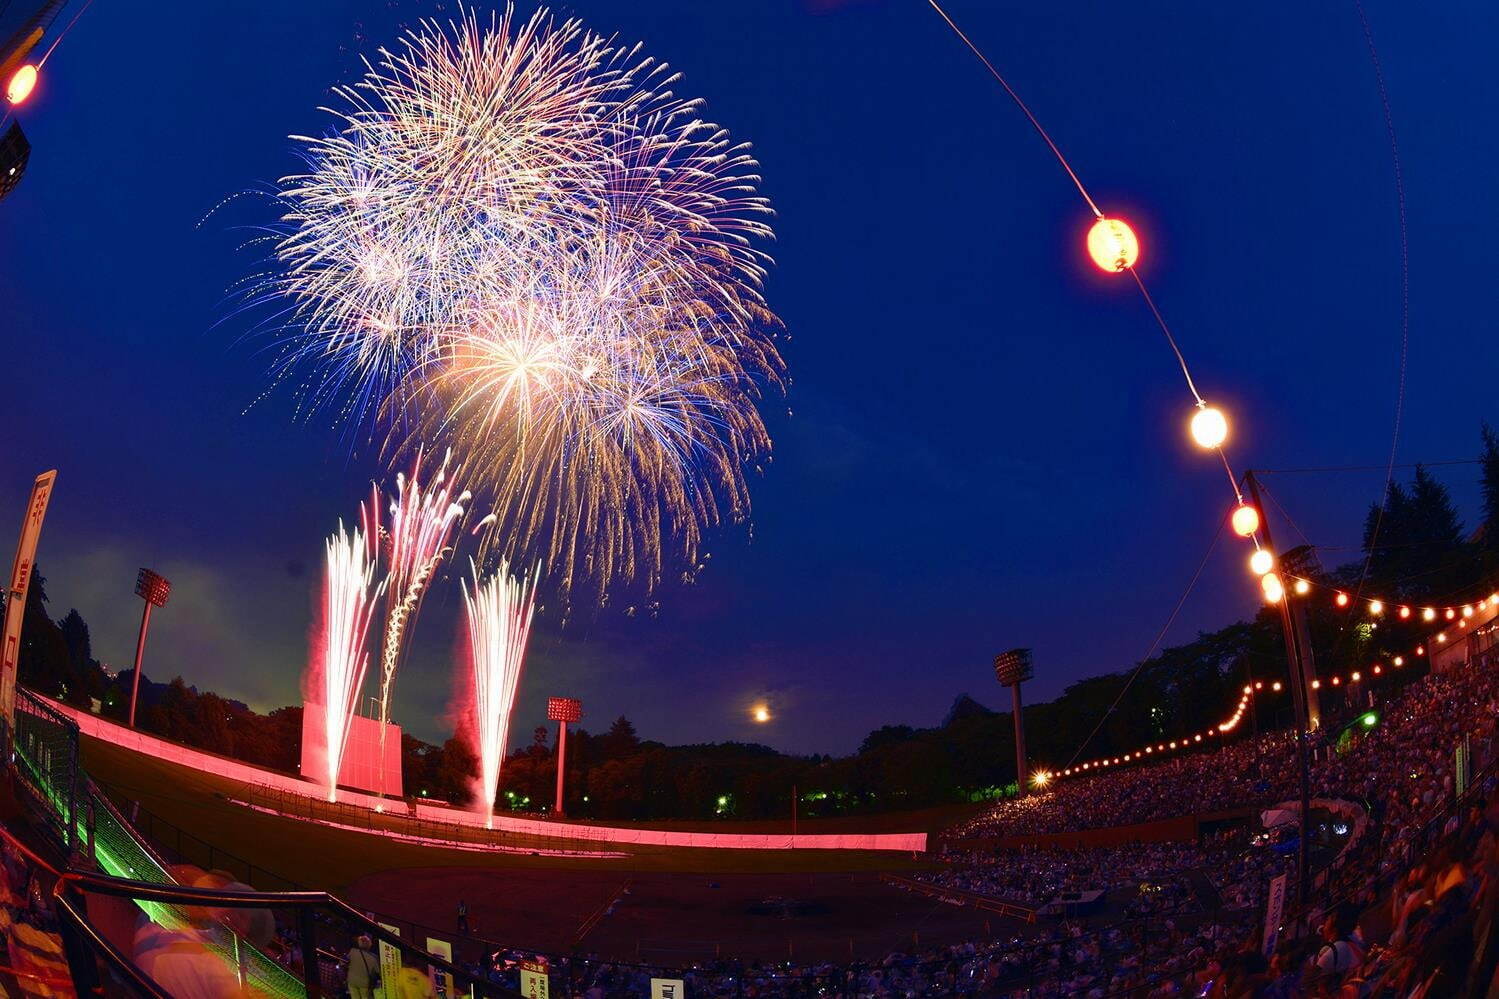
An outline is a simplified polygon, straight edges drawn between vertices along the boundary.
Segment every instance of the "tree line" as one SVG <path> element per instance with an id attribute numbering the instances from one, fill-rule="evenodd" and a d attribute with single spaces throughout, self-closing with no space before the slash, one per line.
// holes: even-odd
<path id="1" fill-rule="evenodd" d="M 939 724 L 924 729 L 895 724 L 877 728 L 847 757 L 789 755 L 763 745 L 734 742 L 674 746 L 640 737 L 629 719 L 620 717 L 604 732 L 571 731 L 567 757 L 568 814 L 605 819 L 750 819 L 823 816 L 899 810 L 997 798 L 1017 791 L 1011 715 L 962 694 Z M 1222 719 L 1246 682 L 1284 678 L 1286 662 L 1278 613 L 1266 608 L 1249 621 L 1235 622 L 1124 669 L 1076 681 L 1051 701 L 1026 705 L 1024 721 L 1032 769 L 1133 750 L 1143 741 L 1171 740 Z M 1332 586 L 1387 596 L 1408 603 L 1486 597 L 1499 575 L 1499 435 L 1485 425 L 1481 438 L 1481 516 L 1474 530 L 1466 529 L 1447 489 L 1428 468 L 1417 466 L 1408 482 L 1394 482 L 1384 503 L 1372 506 L 1366 518 L 1360 559 L 1327 569 L 1309 545 L 1281 553 L 1283 570 Z M 143 678 L 139 727 L 168 739 L 275 770 L 297 772 L 303 709 L 293 705 L 264 713 L 176 678 L 162 685 Z M 110 674 L 93 658 L 87 623 L 75 608 L 56 621 L 49 614 L 45 578 L 36 570 L 28 596 L 19 669 L 22 684 L 123 723 L 127 710 L 132 671 Z M 1405 652 L 1425 635 L 1420 622 L 1386 618 L 1378 629 L 1320 599 L 1307 602 L 1313 653 L 1324 670 L 1356 666 Z M 437 746 L 405 734 L 402 747 L 405 795 L 461 803 L 470 795 L 477 767 L 473 752 L 456 736 Z M 557 763 L 548 728 L 538 726 L 529 744 L 514 748 L 502 767 L 498 807 L 542 812 L 552 805 Z M 1270 704 L 1247 718 L 1240 731 L 1289 724 L 1289 707 Z M 1324 689 L 1324 715 L 1358 710 L 1344 692 Z M 1403 682 L 1392 670 L 1368 686 Z"/>

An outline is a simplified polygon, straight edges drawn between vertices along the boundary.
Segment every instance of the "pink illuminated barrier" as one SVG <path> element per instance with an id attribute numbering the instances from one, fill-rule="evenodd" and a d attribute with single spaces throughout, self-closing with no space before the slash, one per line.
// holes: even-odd
<path id="1" fill-rule="evenodd" d="M 401 730 L 397 725 L 387 723 L 382 777 L 381 757 L 380 722 L 376 719 L 355 715 L 351 720 L 338 780 L 338 785 L 380 793 L 382 778 L 388 791 L 397 792 L 402 787 Z M 325 722 L 325 708 L 320 704 L 304 701 L 301 764 L 299 769 L 305 774 L 321 772 L 314 746 Z"/>
<path id="2" fill-rule="evenodd" d="M 494 831 L 549 838 L 637 845 L 715 849 L 785 850 L 800 849 L 926 852 L 927 833 L 849 834 L 741 834 L 675 831 L 644 828 L 598 826 L 494 815 Z M 326 795 L 322 787 L 309 781 L 176 744 L 118 724 L 60 702 L 48 700 L 51 706 L 77 723 L 83 735 L 194 770 L 322 802 Z M 416 802 L 415 818 L 453 825 L 484 827 L 484 816 L 471 811 Z M 409 815 L 406 802 L 341 788 L 337 797 L 341 803 Z"/>

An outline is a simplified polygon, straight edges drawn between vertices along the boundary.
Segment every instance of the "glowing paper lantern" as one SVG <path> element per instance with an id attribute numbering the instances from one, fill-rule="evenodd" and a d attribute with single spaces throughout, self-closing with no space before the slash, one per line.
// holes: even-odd
<path id="1" fill-rule="evenodd" d="M 1266 549 L 1260 548 L 1253 553 L 1248 561 L 1251 571 L 1257 575 L 1263 576 L 1270 572 L 1274 565 L 1273 555 Z"/>
<path id="2" fill-rule="evenodd" d="M 1139 254 L 1138 240 L 1128 224 L 1119 219 L 1109 218 L 1099 218 L 1090 229 L 1087 238 L 1087 249 L 1094 263 L 1101 269 L 1110 273 L 1121 272 L 1134 266 Z"/>
<path id="3" fill-rule="evenodd" d="M 1259 529 L 1260 519 L 1257 511 L 1251 504 L 1243 503 L 1234 509 L 1231 518 L 1231 524 L 1234 531 L 1242 537 L 1250 537 Z"/>
<path id="4" fill-rule="evenodd" d="M 18 105 L 24 102 L 32 93 L 38 80 L 38 69 L 33 65 L 27 64 L 21 66 L 10 78 L 6 86 L 6 98 L 11 105 Z"/>
<path id="5" fill-rule="evenodd" d="M 1206 449 L 1214 449 L 1220 447 L 1228 436 L 1228 426 L 1226 418 L 1221 411 L 1211 406 L 1203 405 L 1198 408 L 1191 421 L 1190 431 L 1195 443 Z"/>
<path id="6" fill-rule="evenodd" d="M 1284 588 L 1277 574 L 1268 572 L 1261 577 L 1262 590 L 1266 602 L 1273 604 L 1280 602 L 1284 596 Z"/>

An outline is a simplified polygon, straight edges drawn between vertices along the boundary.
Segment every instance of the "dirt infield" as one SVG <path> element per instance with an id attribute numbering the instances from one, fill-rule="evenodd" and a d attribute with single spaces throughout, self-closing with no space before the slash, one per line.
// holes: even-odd
<path id="1" fill-rule="evenodd" d="M 355 881 L 345 894 L 352 905 L 378 913 L 398 913 L 413 935 L 457 936 L 457 901 L 466 901 L 471 937 L 552 953 L 581 952 L 614 960 L 675 965 L 729 956 L 759 960 L 872 960 L 902 950 L 985 937 L 1009 924 L 1000 917 L 949 905 L 888 885 L 874 873 L 726 874 L 642 873 L 564 870 L 492 870 L 452 867 L 423 867 L 376 872 Z"/>

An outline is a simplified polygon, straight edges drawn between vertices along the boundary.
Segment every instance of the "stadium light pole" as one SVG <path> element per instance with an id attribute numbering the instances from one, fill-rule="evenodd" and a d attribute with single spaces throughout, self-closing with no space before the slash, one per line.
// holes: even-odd
<path id="1" fill-rule="evenodd" d="M 164 606 L 169 598 L 171 586 L 169 581 L 152 570 L 140 568 L 134 592 L 144 600 L 144 608 L 137 643 L 128 722 L 129 727 L 135 728 L 137 704 L 141 675 L 143 654 L 152 608 Z"/>
<path id="2" fill-rule="evenodd" d="M 1032 653 L 1030 649 L 1014 649 L 995 656 L 994 666 L 997 679 L 1001 684 L 1010 688 L 1012 696 L 1013 719 L 1016 744 L 1016 760 L 1018 795 L 1026 795 L 1028 780 L 1021 691 L 1021 684 L 1033 677 Z"/>
<path id="3" fill-rule="evenodd" d="M 548 719 L 559 722 L 559 730 L 557 746 L 557 762 L 556 793 L 554 810 L 555 816 L 564 816 L 567 724 L 578 722 L 583 717 L 580 699 L 561 697 L 549 697 L 548 702 Z"/>
<path id="4" fill-rule="evenodd" d="M 1318 708 L 1307 672 L 1305 656 L 1310 654 L 1310 648 L 1303 649 L 1303 642 L 1309 643 L 1309 634 L 1304 627 L 1299 628 L 1292 614 L 1305 614 L 1300 604 L 1292 611 L 1292 593 L 1288 590 L 1278 602 L 1280 611 L 1291 682 L 1296 723 L 1300 797 L 1297 859 L 1299 908 L 1304 912 L 1310 895 L 1309 831 L 1310 825 L 1308 730 L 1316 724 Z M 1267 548 L 1274 551 L 1268 520 L 1261 498 L 1257 479 L 1252 469 L 1245 472 L 1245 482 L 1252 502 L 1259 515 L 1260 528 L 1264 535 Z"/>

